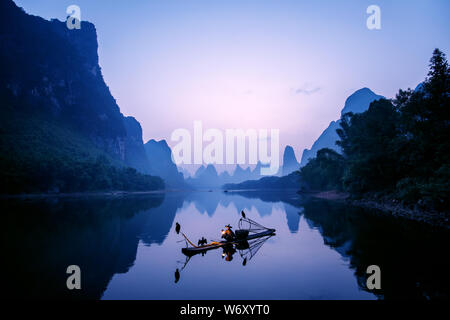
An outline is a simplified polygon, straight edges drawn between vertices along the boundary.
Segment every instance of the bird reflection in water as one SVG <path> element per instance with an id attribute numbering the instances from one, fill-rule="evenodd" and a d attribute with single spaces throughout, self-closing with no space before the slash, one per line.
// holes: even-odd
<path id="1" fill-rule="evenodd" d="M 177 283 L 179 281 L 180 277 L 180 273 L 178 267 L 175 272 L 175 283 Z"/>

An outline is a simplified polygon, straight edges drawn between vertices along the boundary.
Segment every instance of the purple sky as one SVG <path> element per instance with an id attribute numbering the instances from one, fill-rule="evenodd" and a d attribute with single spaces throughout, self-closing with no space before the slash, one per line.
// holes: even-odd
<path id="1" fill-rule="evenodd" d="M 201 120 L 205 128 L 280 129 L 281 151 L 287 143 L 293 146 L 299 159 L 304 148 L 309 147 L 332 120 L 338 119 L 345 99 L 358 88 L 368 87 L 378 94 L 393 98 L 399 88 L 414 87 L 425 78 L 429 59 L 434 48 L 438 47 L 448 54 L 450 46 L 449 0 L 398 1 L 288 1 L 238 0 L 216 1 L 183 0 L 147 1 L 130 0 L 112 4 L 108 1 L 76 0 L 14 0 L 29 13 L 48 18 L 65 19 L 67 5 L 76 4 L 81 8 L 81 18 L 95 23 L 98 33 L 100 64 L 106 81 L 124 114 L 136 117 L 143 127 L 144 142 L 151 138 L 166 139 L 173 146 L 169 136 L 175 128 L 185 128 L 192 130 L 193 120 Z M 371 3 L 381 7 L 381 30 L 368 30 L 366 26 L 366 9 Z"/>

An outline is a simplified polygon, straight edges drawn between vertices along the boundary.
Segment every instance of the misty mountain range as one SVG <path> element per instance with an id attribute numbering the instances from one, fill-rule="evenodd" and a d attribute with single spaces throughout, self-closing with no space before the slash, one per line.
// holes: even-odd
<path id="1" fill-rule="evenodd" d="M 52 190 L 56 192 L 84 191 L 87 185 L 97 189 L 127 188 L 132 189 L 162 188 L 161 182 L 153 178 L 160 177 L 165 181 L 165 188 L 210 188 L 252 180 L 274 181 L 278 176 L 288 176 L 305 164 L 320 149 L 326 147 L 337 150 L 336 142 L 339 121 L 333 121 L 310 148 L 304 150 L 300 163 L 296 159 L 293 146 L 285 146 L 282 164 L 277 175 L 269 179 L 260 175 L 261 162 L 254 169 L 248 168 L 244 169 L 238 165 L 232 175 L 225 171 L 219 174 L 213 165 L 201 166 L 193 176 L 186 179 L 172 160 L 172 151 L 165 140 L 143 142 L 141 124 L 133 117 L 123 115 L 103 78 L 99 63 L 96 27 L 91 23 L 83 21 L 80 29 L 69 30 L 64 22 L 54 19 L 50 21 L 27 14 L 10 0 L 0 2 L 0 88 L 2 132 L 0 142 L 3 151 L 0 160 L 1 178 L 4 186 L 14 186 L 14 190 L 1 190 L 5 192 L 39 192 Z M 346 100 L 342 113 L 351 112 L 357 113 L 365 111 L 373 100 L 383 98 L 366 87 L 357 91 Z M 136 171 L 126 171 L 131 167 Z"/>
<path id="2" fill-rule="evenodd" d="M 282 177 L 263 177 L 256 181 L 250 181 L 256 179 L 252 179 L 239 183 L 228 183 L 223 186 L 223 189 L 228 190 L 269 189 L 299 189 L 301 185 L 300 177 L 297 170 L 306 165 L 310 159 L 315 157 L 318 150 L 325 148 L 330 148 L 340 153 L 340 150 L 336 143 L 339 138 L 336 132 L 340 125 L 340 120 L 330 122 L 331 123 L 313 144 L 311 149 L 304 149 L 300 164 L 297 163 L 292 147 L 287 146 L 284 153 L 283 161 L 284 165 L 282 169 Z M 351 112 L 354 113 L 361 113 L 365 111 L 369 108 L 371 102 L 385 97 L 376 94 L 367 88 L 362 88 L 354 93 L 346 99 L 344 107 L 341 112 L 341 115 Z"/>
<path id="3" fill-rule="evenodd" d="M 248 166 L 245 170 L 238 164 L 231 175 L 226 170 L 219 174 L 218 173 L 214 165 L 210 164 L 201 166 L 195 173 L 193 176 L 186 179 L 186 183 L 195 188 L 218 188 L 225 184 L 237 184 L 246 181 L 258 180 L 267 176 L 261 175 L 261 167 L 264 165 L 260 162 L 252 169 Z M 273 177 L 285 176 L 299 169 L 299 164 L 295 156 L 293 148 L 290 146 L 286 146 L 283 155 L 283 164 L 276 175 L 272 176 Z"/>

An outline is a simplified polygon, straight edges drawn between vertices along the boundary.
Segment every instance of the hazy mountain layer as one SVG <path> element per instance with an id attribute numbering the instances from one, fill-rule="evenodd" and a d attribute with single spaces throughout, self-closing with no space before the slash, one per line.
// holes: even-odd
<path id="1" fill-rule="evenodd" d="M 302 168 L 308 161 L 316 156 L 318 150 L 325 148 L 329 148 L 339 152 L 341 151 L 335 143 L 339 139 L 336 131 L 339 127 L 340 120 L 332 121 L 329 126 L 325 129 L 316 141 L 312 145 L 311 149 L 305 149 L 303 152 L 300 164 Z M 372 101 L 380 99 L 385 97 L 376 94 L 368 88 L 363 88 L 358 90 L 348 97 L 342 110 L 341 115 L 349 112 L 356 113 L 360 113 L 366 111 Z"/>

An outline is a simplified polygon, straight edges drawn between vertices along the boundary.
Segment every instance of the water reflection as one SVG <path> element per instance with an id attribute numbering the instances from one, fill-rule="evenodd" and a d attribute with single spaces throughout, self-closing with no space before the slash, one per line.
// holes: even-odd
<path id="1" fill-rule="evenodd" d="M 135 260 L 139 240 L 138 235 L 143 233 L 146 219 L 152 218 L 145 212 L 162 205 L 164 196 L 155 197 L 136 197 L 131 199 L 49 199 L 44 201 L 34 200 L 4 200 L 0 202 L 5 227 L 2 233 L 2 242 L 5 261 L 5 277 L 7 292 L 13 298 L 70 298 L 99 299 L 114 274 L 127 272 Z M 82 273 L 82 290 L 66 290 L 66 267 L 74 264 L 80 266 Z"/>
<path id="2" fill-rule="evenodd" d="M 378 265 L 382 271 L 382 290 L 376 292 L 379 298 L 390 299 L 448 299 L 450 286 L 449 279 L 445 274 L 450 264 L 445 258 L 446 250 L 442 247 L 449 243 L 450 236 L 447 231 L 439 230 L 416 223 L 400 219 L 381 217 L 373 212 L 367 211 L 325 201 L 310 201 L 304 205 L 304 216 L 310 226 L 318 229 L 323 237 L 324 243 L 332 248 L 349 260 L 350 267 L 354 270 L 360 288 L 366 291 L 366 267 L 372 264 Z"/>
<path id="3" fill-rule="evenodd" d="M 446 273 L 450 265 L 446 260 L 445 245 L 449 243 L 449 233 L 409 222 L 379 216 L 367 211 L 332 202 L 304 199 L 295 194 L 269 192 L 251 193 L 194 192 L 112 198 L 25 200 L 0 200 L 0 207 L 4 218 L 2 237 L 6 290 L 11 297 L 29 298 L 136 299 L 368 299 L 376 298 L 395 299 L 449 299 L 449 281 Z M 227 223 L 238 220 L 241 210 L 266 225 L 277 229 L 277 235 L 264 242 L 254 255 L 237 248 L 233 253 L 218 251 L 186 261 L 182 253 L 181 235 L 176 232 L 176 222 L 194 240 L 205 236 L 209 241 L 220 237 L 219 231 Z M 376 292 L 366 290 L 366 267 L 372 264 L 380 265 L 382 273 L 382 289 Z M 80 265 L 82 273 L 82 291 L 66 290 L 66 267 L 72 264 Z M 216 292 L 226 278 L 229 289 Z"/>
<path id="4" fill-rule="evenodd" d="M 222 259 L 228 262 L 231 262 L 235 253 L 239 251 L 239 254 L 243 260 L 242 266 L 246 266 L 247 262 L 251 260 L 268 239 L 275 235 L 275 229 L 269 228 L 262 225 L 246 216 L 245 212 L 241 209 L 241 217 L 238 222 L 236 231 L 233 231 L 233 227 L 229 223 L 221 231 L 221 241 L 210 240 L 210 242 L 203 236 L 198 241 L 196 246 L 182 231 L 181 234 L 187 246 L 180 250 L 186 257 L 181 272 L 186 266 L 191 258 L 197 255 L 204 257 L 206 253 L 217 250 L 222 249 Z M 178 267 L 175 272 L 175 284 L 180 280 L 180 270 Z M 180 234 L 181 225 L 177 221 L 175 230 L 177 234 Z"/>

